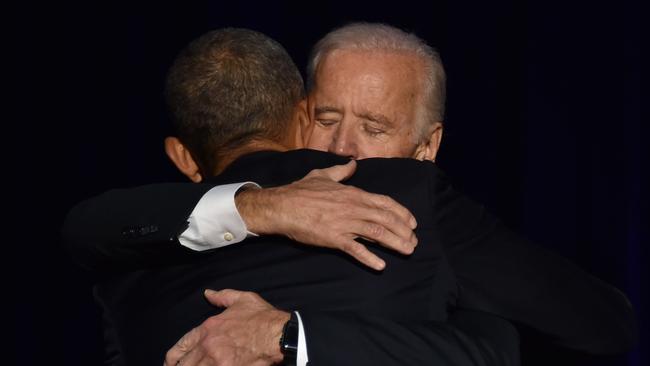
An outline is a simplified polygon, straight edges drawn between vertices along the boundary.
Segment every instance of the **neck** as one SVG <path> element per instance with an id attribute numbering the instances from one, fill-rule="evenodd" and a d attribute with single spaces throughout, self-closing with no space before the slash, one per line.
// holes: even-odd
<path id="1" fill-rule="evenodd" d="M 228 153 L 220 158 L 216 168 L 215 175 L 219 174 L 229 165 L 240 157 L 247 154 L 259 151 L 277 151 L 281 152 L 286 151 L 296 147 L 290 147 L 274 141 L 266 140 L 253 140 L 241 146 L 229 151 Z"/>

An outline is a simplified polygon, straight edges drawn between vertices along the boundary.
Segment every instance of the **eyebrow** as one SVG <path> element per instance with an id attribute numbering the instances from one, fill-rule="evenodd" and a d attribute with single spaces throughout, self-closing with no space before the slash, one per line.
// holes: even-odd
<path id="1" fill-rule="evenodd" d="M 315 107 L 315 114 L 328 113 L 328 112 L 341 113 L 341 110 L 335 107 L 329 106 L 318 106 L 320 107 Z"/>
<path id="2" fill-rule="evenodd" d="M 380 113 L 374 113 L 367 111 L 357 114 L 358 117 L 383 125 L 389 128 L 394 127 L 394 124 L 390 119 L 384 115 Z M 315 108 L 315 115 L 323 113 L 342 113 L 341 109 L 331 106 L 320 106 Z"/>
<path id="3" fill-rule="evenodd" d="M 394 124 L 389 118 L 382 114 L 369 112 L 367 111 L 368 112 L 359 113 L 358 116 L 367 120 L 375 122 L 385 126 L 391 128 L 395 125 Z"/>

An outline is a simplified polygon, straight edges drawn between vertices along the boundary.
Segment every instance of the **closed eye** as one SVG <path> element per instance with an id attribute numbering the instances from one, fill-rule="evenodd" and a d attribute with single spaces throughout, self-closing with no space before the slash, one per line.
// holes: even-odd
<path id="1" fill-rule="evenodd" d="M 363 128 L 366 133 L 371 136 L 377 136 L 385 133 L 386 131 L 383 129 L 371 126 L 366 124 Z"/>
<path id="2" fill-rule="evenodd" d="M 334 125 L 339 122 L 337 120 L 329 119 L 316 119 L 317 124 L 318 124 L 324 127 L 329 127 Z"/>
<path id="3" fill-rule="evenodd" d="M 330 106 L 325 105 L 323 106 L 316 106 L 314 112 L 315 120 L 318 125 L 322 127 L 328 127 L 332 126 L 336 124 L 341 120 L 342 116 L 342 112 L 340 109 Z"/>

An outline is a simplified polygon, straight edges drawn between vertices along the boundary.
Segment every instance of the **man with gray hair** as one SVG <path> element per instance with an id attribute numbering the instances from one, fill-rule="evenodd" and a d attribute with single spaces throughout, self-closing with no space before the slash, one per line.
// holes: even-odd
<path id="1" fill-rule="evenodd" d="M 372 157 L 410 157 L 419 160 L 435 160 L 442 135 L 442 123 L 444 100 L 444 72 L 436 54 L 416 37 L 384 25 L 355 24 L 332 32 L 316 46 L 311 62 L 308 99 L 300 104 L 308 118 L 299 119 L 307 147 L 357 159 Z M 458 307 L 485 311 L 520 323 L 553 337 L 558 344 L 590 352 L 616 352 L 629 347 L 632 337 L 630 311 L 623 295 L 562 260 L 517 238 L 477 205 L 449 190 L 441 196 L 461 204 L 452 209 L 444 205 L 433 221 L 459 283 Z M 230 308 L 192 331 L 170 350 L 167 361 L 171 364 L 191 353 L 194 361 L 199 354 L 209 358 L 218 344 L 210 343 L 213 349 L 208 348 L 210 336 L 231 329 L 252 328 L 263 334 L 266 325 L 251 322 L 244 309 L 268 309 L 268 304 L 253 296 L 229 291 L 207 295 L 212 303 Z M 318 355 L 317 360 L 330 359 L 326 355 L 337 352 L 364 353 L 344 341 L 352 334 L 367 335 L 354 317 L 343 318 L 315 318 L 307 314 L 305 318 L 310 355 Z M 263 234 L 269 223 L 260 225 L 260 218 L 303 222 L 301 205 L 287 207 L 282 200 L 264 199 L 265 193 L 276 199 L 275 191 L 262 189 L 242 192 L 234 199 L 249 230 Z M 190 227 L 178 237 L 180 243 L 193 249 L 211 249 L 241 241 L 243 236 L 215 235 L 207 238 L 201 233 L 230 233 L 231 229 L 197 228 L 201 222 L 199 209 L 206 206 L 205 195 L 190 216 Z M 99 243 L 101 253 L 120 252 L 120 246 L 102 239 L 105 229 L 92 234 L 94 243 Z M 309 329 L 327 328 L 327 322 L 349 330 L 348 334 L 309 333 Z M 374 247 L 366 263 L 377 270 L 384 267 Z M 328 229 L 315 220 L 310 228 L 316 237 Z M 342 249 L 349 253 L 349 246 L 323 245 L 317 238 L 312 244 Z M 131 204 L 123 214 L 127 219 L 134 209 L 146 209 Z M 415 334 L 436 331 L 415 325 Z M 184 173 L 191 178 L 199 168 L 190 166 Z M 121 246 L 131 252 L 138 249 L 132 242 Z M 390 234 L 388 229 L 374 238 L 384 239 Z M 276 209 L 284 204 L 284 215 L 276 215 Z M 101 222 L 101 217 L 85 217 L 91 222 Z M 382 324 L 372 324 L 373 331 L 383 328 Z M 163 195 L 167 200 L 175 194 L 170 191 Z M 153 252 L 149 246 L 145 256 L 151 256 Z M 562 281 L 564 287 L 557 287 L 555 281 Z M 233 341 L 247 343 L 246 339 L 239 338 Z M 92 212 L 117 212 L 99 209 Z M 533 303 L 521 299 L 536 298 Z M 279 233 L 292 236 L 288 230 Z M 238 232 L 246 232 L 245 224 Z M 131 197 L 127 191 L 121 197 Z"/>
<path id="2" fill-rule="evenodd" d="M 383 24 L 356 23 L 335 30 L 329 33 L 315 45 L 309 60 L 307 85 L 310 123 L 305 129 L 313 131 L 307 147 L 359 159 L 370 157 L 412 157 L 417 159 L 434 161 L 442 136 L 445 100 L 445 72 L 438 53 L 416 36 Z"/>

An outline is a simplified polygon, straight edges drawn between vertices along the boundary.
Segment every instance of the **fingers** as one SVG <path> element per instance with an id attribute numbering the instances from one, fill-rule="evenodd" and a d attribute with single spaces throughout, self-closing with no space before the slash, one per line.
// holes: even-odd
<path id="1" fill-rule="evenodd" d="M 391 212 L 398 216 L 403 222 L 407 223 L 411 231 L 417 227 L 417 222 L 415 218 L 408 209 L 400 204 L 389 196 L 383 195 L 366 193 L 365 191 L 360 191 L 368 195 L 368 197 L 363 198 L 368 202 L 369 202 L 375 206 L 387 211 Z"/>
<path id="2" fill-rule="evenodd" d="M 201 331 L 199 327 L 196 327 L 184 335 L 167 353 L 165 359 L 164 366 L 175 366 L 182 357 L 187 353 L 196 347 L 201 338 Z"/>
<path id="3" fill-rule="evenodd" d="M 277 189 L 275 202 L 281 202 L 283 210 L 278 211 L 289 214 L 271 216 L 276 232 L 287 236 L 292 239 L 305 244 L 342 250 L 370 268 L 382 270 L 387 264 L 361 244 L 352 240 L 357 237 L 361 237 L 403 254 L 411 254 L 417 244 L 417 239 L 413 231 L 417 225 L 416 219 L 409 210 L 388 196 L 366 192 L 360 189 L 337 182 L 348 178 L 355 172 L 357 164 L 354 160 L 346 164 L 318 170 L 313 170 L 304 178 L 286 187 Z"/>
<path id="4" fill-rule="evenodd" d="M 398 221 L 394 221 L 389 223 L 385 222 L 380 224 L 368 221 L 355 223 L 355 234 L 366 239 L 377 243 L 389 249 L 391 249 L 403 254 L 412 254 L 417 244 L 417 239 L 412 231 L 402 223 Z"/>
<path id="5" fill-rule="evenodd" d="M 336 165 L 328 168 L 312 170 L 307 176 L 317 176 L 329 179 L 338 182 L 345 180 L 351 177 L 354 173 L 356 169 L 357 165 L 355 160 L 351 160 L 347 163 L 342 165 Z"/>
<path id="6" fill-rule="evenodd" d="M 239 300 L 244 293 L 245 292 L 229 289 L 224 289 L 219 291 L 215 291 L 207 288 L 204 292 L 204 295 L 209 302 L 213 305 L 220 307 L 229 307 Z"/>
<path id="7" fill-rule="evenodd" d="M 206 365 L 206 363 L 202 362 L 205 358 L 206 355 L 201 347 L 195 347 L 180 358 L 179 359 L 179 366 L 195 366 Z M 178 364 L 173 364 L 169 366 L 175 366 Z"/>
<path id="8" fill-rule="evenodd" d="M 376 223 L 386 228 L 402 239 L 406 242 L 410 242 L 414 245 L 418 242 L 412 231 L 417 227 L 417 221 L 410 211 L 392 198 L 386 195 L 370 193 L 355 187 L 349 187 L 349 192 L 346 193 L 345 200 L 349 207 L 348 211 L 353 219 L 360 219 Z"/>
<path id="9" fill-rule="evenodd" d="M 398 213 L 393 210 L 387 209 L 371 205 L 358 205 L 349 207 L 346 213 L 347 218 L 344 223 L 351 233 L 379 243 L 383 246 L 392 249 L 404 254 L 411 254 L 414 248 L 417 244 L 417 239 L 413 231 L 412 223 L 408 221 L 404 220 L 404 216 L 408 217 L 412 216 L 409 211 L 387 196 L 368 194 L 378 199 L 378 203 L 385 207 L 390 206 L 400 207 L 405 211 Z M 360 191 L 359 195 L 366 192 Z"/>
<path id="10" fill-rule="evenodd" d="M 367 249 L 364 245 L 353 240 L 351 240 L 346 242 L 342 245 L 341 250 L 350 255 L 358 261 L 363 264 L 375 270 L 380 271 L 384 269 L 386 265 L 385 261 Z"/>

